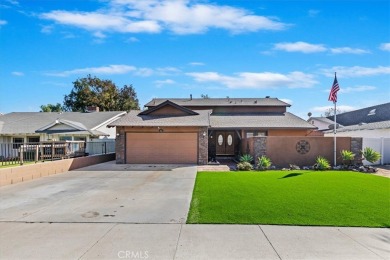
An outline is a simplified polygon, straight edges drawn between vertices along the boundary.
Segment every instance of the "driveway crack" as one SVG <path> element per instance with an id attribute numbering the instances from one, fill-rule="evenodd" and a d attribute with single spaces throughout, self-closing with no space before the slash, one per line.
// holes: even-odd
<path id="1" fill-rule="evenodd" d="M 78 258 L 79 260 L 83 258 L 95 245 L 99 243 L 99 241 L 101 241 L 114 227 L 118 225 L 119 224 L 116 224 L 114 225 L 101 237 L 88 249 Z"/>
<path id="2" fill-rule="evenodd" d="M 181 235 L 183 224 L 181 224 L 180 227 L 179 235 L 178 238 L 175 251 L 173 258 L 173 260 L 176 259 L 176 256 L 178 248 Z"/>
<path id="3" fill-rule="evenodd" d="M 350 236 L 343 232 L 338 228 L 337 229 L 338 231 L 347 237 L 360 245 L 365 248 L 379 257 L 383 259 L 387 259 L 383 257 L 372 250 L 363 244 L 358 241 L 354 239 Z"/>
<path id="4" fill-rule="evenodd" d="M 278 258 L 282 260 L 281 256 L 280 256 L 275 248 L 267 236 L 259 224 L 258 226 L 259 228 L 269 243 L 273 249 L 276 254 L 277 254 Z"/>

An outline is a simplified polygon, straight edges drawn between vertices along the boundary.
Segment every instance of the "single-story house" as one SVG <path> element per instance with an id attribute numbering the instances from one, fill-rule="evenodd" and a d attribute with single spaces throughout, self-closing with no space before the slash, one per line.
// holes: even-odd
<path id="1" fill-rule="evenodd" d="M 115 129 L 107 128 L 107 125 L 125 115 L 127 113 L 122 111 L 110 112 L 99 112 L 95 110 L 95 112 L 13 112 L 0 116 L 0 143 L 33 143 L 47 141 L 90 141 L 94 139 L 109 138 L 114 139 L 116 136 Z"/>
<path id="2" fill-rule="evenodd" d="M 245 153 L 244 139 L 256 136 L 307 136 L 317 128 L 304 120 L 288 112 L 287 109 L 290 105 L 276 98 L 204 98 L 198 99 L 190 97 L 189 99 L 182 98 L 164 99 L 154 99 L 145 105 L 146 109 L 142 111 L 133 110 L 108 126 L 117 128 L 116 151 L 117 163 L 125 163 L 129 164 L 170 163 L 206 164 L 217 157 L 230 158 Z"/>
<path id="3" fill-rule="evenodd" d="M 336 119 L 338 126 L 336 136 L 372 138 L 390 138 L 390 103 L 386 103 L 378 105 L 347 112 L 336 115 Z M 328 127 L 333 126 L 334 122 L 333 116 L 329 117 L 311 117 L 307 121 L 319 128 L 319 130 L 323 132 L 325 136 L 334 136 L 333 130 Z"/>
<path id="4" fill-rule="evenodd" d="M 331 129 L 329 127 L 329 126 L 334 124 L 334 121 L 329 119 L 330 118 L 324 117 L 310 117 L 307 121 L 318 128 L 318 131 L 327 130 Z"/>

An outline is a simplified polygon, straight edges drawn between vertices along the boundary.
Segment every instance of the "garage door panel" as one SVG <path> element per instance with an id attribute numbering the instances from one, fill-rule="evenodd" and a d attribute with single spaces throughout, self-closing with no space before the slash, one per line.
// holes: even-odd
<path id="1" fill-rule="evenodd" d="M 126 138 L 126 163 L 144 163 L 148 164 L 159 163 L 197 163 L 197 133 L 127 133 Z"/>

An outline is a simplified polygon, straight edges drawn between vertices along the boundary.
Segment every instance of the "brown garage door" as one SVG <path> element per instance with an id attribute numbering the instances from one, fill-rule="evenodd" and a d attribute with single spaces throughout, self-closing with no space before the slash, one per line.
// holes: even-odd
<path id="1" fill-rule="evenodd" d="M 197 133 L 127 133 L 126 138 L 126 163 L 153 164 L 197 164 Z"/>

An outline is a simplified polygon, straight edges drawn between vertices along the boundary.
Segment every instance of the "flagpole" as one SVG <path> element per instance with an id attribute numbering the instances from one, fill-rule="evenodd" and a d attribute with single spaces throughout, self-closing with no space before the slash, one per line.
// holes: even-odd
<path id="1" fill-rule="evenodd" d="M 333 127 L 334 129 L 333 133 L 334 133 L 333 137 L 334 143 L 333 153 L 334 167 L 338 166 L 337 165 L 336 159 L 337 149 L 337 140 L 336 135 L 337 131 L 336 114 L 336 103 L 338 102 L 333 102 L 334 104 L 334 127 Z"/>
<path id="2" fill-rule="evenodd" d="M 336 146 L 337 140 L 336 135 L 337 131 L 336 114 L 336 105 L 337 101 L 334 101 L 334 165 L 336 168 L 337 164 L 336 160 L 337 148 L 337 144 Z M 335 79 L 336 77 L 336 71 L 335 73 Z"/>

